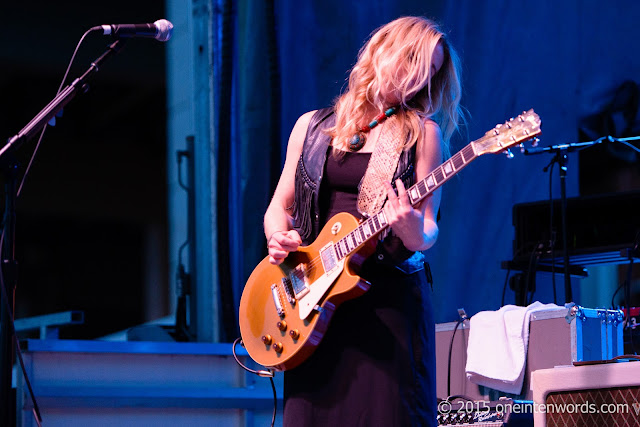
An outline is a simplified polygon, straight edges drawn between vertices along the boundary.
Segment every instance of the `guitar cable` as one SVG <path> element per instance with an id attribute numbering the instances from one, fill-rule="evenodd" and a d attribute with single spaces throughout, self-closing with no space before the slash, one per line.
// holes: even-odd
<path id="1" fill-rule="evenodd" d="M 245 370 L 260 377 L 269 378 L 271 384 L 273 395 L 273 411 L 272 415 L 271 426 L 273 427 L 275 423 L 276 414 L 277 410 L 277 392 L 274 381 L 275 371 L 270 369 L 260 370 L 255 370 L 248 367 L 241 362 L 238 357 L 235 350 L 238 343 L 239 343 L 244 347 L 241 337 L 237 337 L 234 341 L 232 345 L 232 353 L 235 360 L 238 365 Z"/>
<path id="2" fill-rule="evenodd" d="M 447 387 L 447 401 L 451 395 L 451 374 L 452 370 L 451 369 L 452 359 L 453 345 L 456 333 L 461 324 L 463 324 L 465 320 L 469 319 L 464 309 L 459 307 L 458 312 L 460 318 L 457 322 L 454 328 L 451 338 L 449 347 L 448 358 L 448 364 Z"/>

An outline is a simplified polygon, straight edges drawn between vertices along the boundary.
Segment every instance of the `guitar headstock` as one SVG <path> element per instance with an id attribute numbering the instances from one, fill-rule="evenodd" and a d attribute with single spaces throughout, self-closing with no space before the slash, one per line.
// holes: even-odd
<path id="1" fill-rule="evenodd" d="M 478 156 L 489 153 L 506 152 L 510 154 L 509 148 L 535 138 L 541 133 L 541 118 L 531 109 L 511 119 L 487 132 L 483 137 L 473 142 L 474 151 Z"/>

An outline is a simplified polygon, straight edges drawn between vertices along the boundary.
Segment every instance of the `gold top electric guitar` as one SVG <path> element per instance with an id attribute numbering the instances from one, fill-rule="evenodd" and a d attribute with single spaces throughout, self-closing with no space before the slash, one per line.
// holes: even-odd
<path id="1" fill-rule="evenodd" d="M 252 359 L 261 365 L 278 370 L 286 370 L 296 367 L 310 356 L 322 339 L 334 310 L 343 302 L 361 295 L 371 286 L 357 275 L 358 268 L 375 247 L 376 238 L 388 225 L 383 210 L 362 222 L 347 213 L 341 213 L 331 218 L 311 245 L 299 248 L 297 252 L 290 253 L 283 263 L 277 266 L 270 264 L 267 257 L 258 264 L 247 281 L 240 301 L 239 320 L 243 343 Z M 541 133 L 539 117 L 532 109 L 487 132 L 483 137 L 470 143 L 433 171 L 425 178 L 407 190 L 412 206 L 417 204 L 475 159 L 481 155 L 506 151 L 511 158 L 510 148 L 534 138 Z"/>

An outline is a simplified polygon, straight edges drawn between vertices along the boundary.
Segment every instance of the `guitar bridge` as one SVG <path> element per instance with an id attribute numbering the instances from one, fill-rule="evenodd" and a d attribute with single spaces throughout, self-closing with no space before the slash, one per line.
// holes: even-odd
<path id="1" fill-rule="evenodd" d="M 277 284 L 273 283 L 271 286 L 272 297 L 274 302 L 275 307 L 277 312 L 280 317 L 284 317 L 285 313 L 278 288 Z"/>
<path id="2" fill-rule="evenodd" d="M 294 294 L 293 286 L 291 281 L 289 277 L 283 277 L 281 280 L 282 286 L 285 291 L 286 297 L 290 304 L 295 306 L 296 300 Z"/>

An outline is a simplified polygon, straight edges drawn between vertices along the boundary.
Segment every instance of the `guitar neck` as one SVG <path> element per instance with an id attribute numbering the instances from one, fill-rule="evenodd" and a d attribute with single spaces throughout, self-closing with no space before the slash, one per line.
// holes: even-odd
<path id="1" fill-rule="evenodd" d="M 407 190 L 409 200 L 413 207 L 446 182 L 479 156 L 489 153 L 506 152 L 513 157 L 508 150 L 512 147 L 525 141 L 536 138 L 541 132 L 540 126 L 541 122 L 539 117 L 534 111 L 530 109 L 485 133 L 484 136 L 470 143 L 433 171 L 425 178 Z M 379 212 L 364 221 L 334 245 L 339 260 L 340 260 L 359 250 L 362 245 L 380 233 L 388 227 L 388 222 L 382 209 Z"/>
<path id="2" fill-rule="evenodd" d="M 425 177 L 407 190 L 408 196 L 412 206 L 416 205 L 455 175 L 472 161 L 478 157 L 473 146 L 475 141 L 470 143 Z M 351 232 L 334 244 L 339 261 L 355 252 L 365 243 L 376 236 L 388 227 L 388 223 L 383 210 L 382 210 L 362 222 Z"/>

